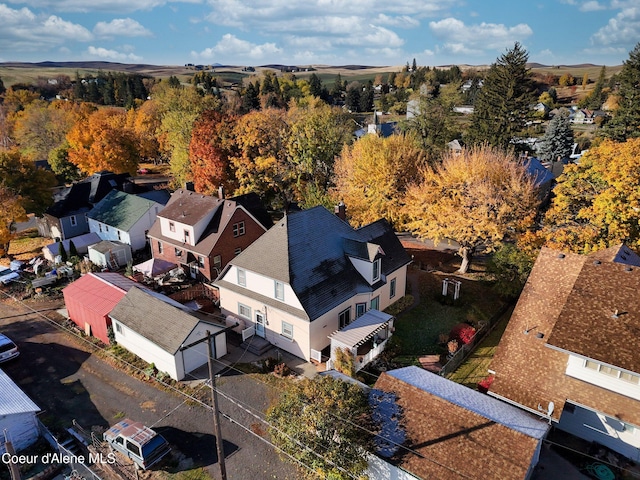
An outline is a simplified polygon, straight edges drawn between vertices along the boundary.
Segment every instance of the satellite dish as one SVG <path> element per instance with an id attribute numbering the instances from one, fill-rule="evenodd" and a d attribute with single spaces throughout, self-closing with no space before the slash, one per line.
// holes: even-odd
<path id="1" fill-rule="evenodd" d="M 548 409 L 547 412 L 550 417 L 554 411 L 555 405 L 553 401 L 550 401 L 548 405 Z"/>

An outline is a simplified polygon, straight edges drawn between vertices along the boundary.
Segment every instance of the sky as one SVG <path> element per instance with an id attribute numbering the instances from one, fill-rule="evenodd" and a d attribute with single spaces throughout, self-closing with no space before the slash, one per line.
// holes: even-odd
<path id="1" fill-rule="evenodd" d="M 354 65 L 393 66 L 416 62 L 419 66 L 460 65 L 488 65 L 519 42 L 529 54 L 529 61 L 549 65 L 572 65 L 583 63 L 612 66 L 622 64 L 640 40 L 640 0 L 277 0 L 0 0 L 0 62 L 81 61 L 108 61 L 157 65 L 183 65 L 188 63 L 212 65 L 258 66 L 272 64 L 297 65 Z"/>

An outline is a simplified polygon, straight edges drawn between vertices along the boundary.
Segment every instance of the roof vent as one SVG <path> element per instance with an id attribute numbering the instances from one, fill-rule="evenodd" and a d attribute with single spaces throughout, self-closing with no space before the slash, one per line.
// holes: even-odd
<path id="1" fill-rule="evenodd" d="M 612 318 L 619 318 L 619 311 L 617 308 L 613 313 Z"/>
<path id="2" fill-rule="evenodd" d="M 600 265 L 601 263 L 601 261 L 600 260 L 596 260 L 592 263 L 595 265 Z"/>
<path id="3" fill-rule="evenodd" d="M 625 269 L 626 272 L 630 272 L 634 270 L 633 269 L 631 266 L 627 266 Z"/>
<path id="4" fill-rule="evenodd" d="M 537 338 L 540 339 L 544 338 L 544 333 L 540 332 L 539 331 L 536 335 Z"/>
<path id="5" fill-rule="evenodd" d="M 561 259 L 565 258 L 565 254 L 563 253 L 559 253 L 557 257 Z"/>

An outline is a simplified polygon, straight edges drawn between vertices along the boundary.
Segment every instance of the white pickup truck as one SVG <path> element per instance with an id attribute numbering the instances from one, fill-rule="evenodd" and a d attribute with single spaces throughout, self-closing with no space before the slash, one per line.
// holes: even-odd
<path id="1" fill-rule="evenodd" d="M 150 428 L 145 426 L 140 422 L 135 422 L 129 419 L 124 419 L 104 432 L 103 438 L 110 448 L 119 452 L 133 461 L 136 465 L 145 470 L 158 462 L 170 452 L 170 446 L 164 438 Z"/>

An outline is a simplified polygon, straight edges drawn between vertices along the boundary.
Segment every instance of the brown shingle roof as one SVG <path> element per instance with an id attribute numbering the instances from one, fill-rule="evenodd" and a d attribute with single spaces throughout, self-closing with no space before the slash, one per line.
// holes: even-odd
<path id="1" fill-rule="evenodd" d="M 401 468 L 421 478 L 442 480 L 468 478 L 522 479 L 526 477 L 541 439 L 548 428 L 547 424 L 514 407 L 440 377 L 417 367 L 408 367 L 383 373 L 377 381 L 374 388 L 395 393 L 402 410 L 401 424 L 405 429 L 408 440 L 405 444 L 406 448 L 397 463 Z M 470 408 L 465 408 L 450 399 L 462 398 Z M 500 421 L 501 415 L 517 428 L 511 427 Z M 422 376 L 415 383 L 411 377 Z M 424 389 L 417 386 L 424 383 Z M 487 415 L 478 412 L 492 412 Z"/>
<path id="2" fill-rule="evenodd" d="M 222 200 L 218 198 L 198 193 L 184 189 L 179 189 L 174 192 L 166 206 L 161 211 L 158 215 L 164 218 L 185 224 L 193 226 L 201 220 L 220 204 Z"/>
<path id="3" fill-rule="evenodd" d="M 490 392 L 537 411 L 538 404 L 545 406 L 552 400 L 555 404 L 554 418 L 558 420 L 567 399 L 609 414 L 617 415 L 632 423 L 640 424 L 640 409 L 636 400 L 576 379 L 566 375 L 567 356 L 570 352 L 624 369 L 640 372 L 640 359 L 637 352 L 640 347 L 640 338 L 636 332 L 640 331 L 640 299 L 637 294 L 640 287 L 640 269 L 608 260 L 613 259 L 620 260 L 621 247 L 615 247 L 588 256 L 559 252 L 544 247 L 541 251 L 516 306 L 490 366 L 496 373 Z M 618 318 L 612 318 L 616 308 L 619 312 Z M 628 258 L 633 262 L 634 253 Z"/>

